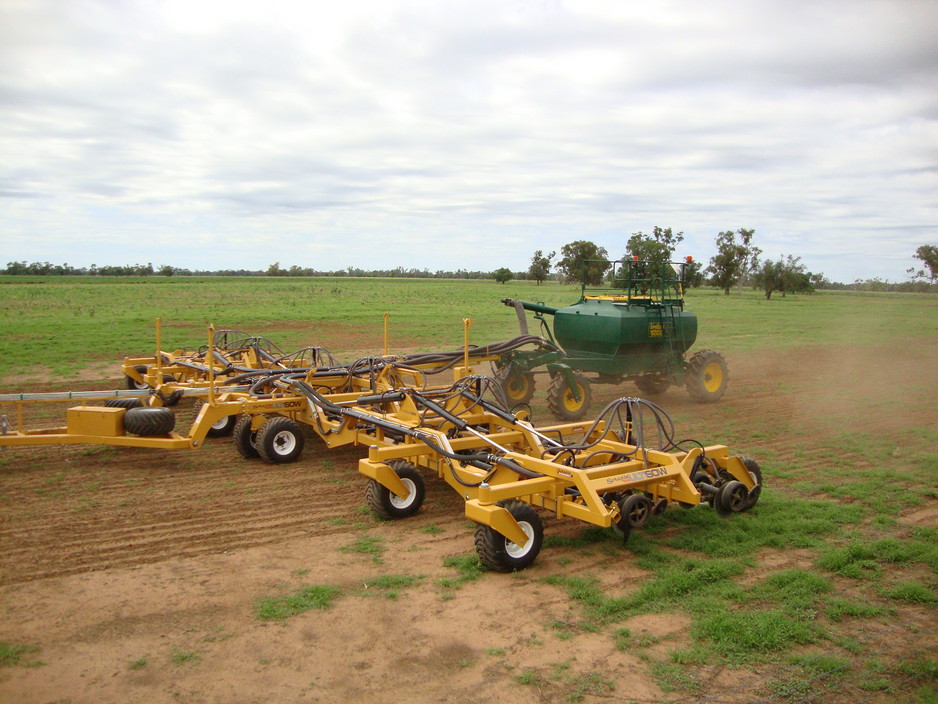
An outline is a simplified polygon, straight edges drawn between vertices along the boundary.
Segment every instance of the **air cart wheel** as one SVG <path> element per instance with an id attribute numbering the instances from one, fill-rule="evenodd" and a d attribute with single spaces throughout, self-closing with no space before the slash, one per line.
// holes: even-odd
<path id="1" fill-rule="evenodd" d="M 509 572 L 526 568 L 533 563 L 539 553 L 543 540 L 543 525 L 537 512 L 531 505 L 515 500 L 507 500 L 497 504 L 508 510 L 528 537 L 524 546 L 519 546 L 491 527 L 480 525 L 475 530 L 475 547 L 483 565 L 490 570 L 501 572 Z"/>
<path id="2" fill-rule="evenodd" d="M 260 457 L 265 461 L 272 464 L 287 463 L 296 461 L 302 452 L 304 444 L 304 436 L 298 423 L 286 417 L 274 417 L 267 421 L 257 433 L 256 445 Z"/>
<path id="3" fill-rule="evenodd" d="M 406 497 L 399 497 L 374 479 L 369 480 L 365 494 L 366 501 L 374 513 L 384 519 L 399 519 L 414 515 L 420 508 L 425 498 L 425 485 L 423 477 L 412 463 L 400 459 L 387 463 L 399 477 L 409 492 Z"/>
<path id="4" fill-rule="evenodd" d="M 671 385 L 669 381 L 658 375 L 652 374 L 645 374 L 635 379 L 635 384 L 640 392 L 648 396 L 657 396 L 665 392 Z"/>
<path id="5" fill-rule="evenodd" d="M 531 374 L 527 374 L 517 371 L 512 371 L 501 383 L 510 407 L 520 403 L 527 403 L 533 398 L 535 391 L 535 380 Z"/>
<path id="6" fill-rule="evenodd" d="M 722 486 L 713 501 L 713 506 L 718 515 L 725 517 L 733 513 L 737 513 L 746 510 L 746 504 L 749 499 L 749 493 L 747 487 L 741 482 L 733 480 L 728 482 Z"/>
<path id="7" fill-rule="evenodd" d="M 207 437 L 221 437 L 231 435 L 238 421 L 238 415 L 230 415 L 222 418 L 212 424 L 207 432 Z M 196 402 L 193 408 L 193 420 L 198 417 L 201 409 L 206 403 L 200 400 Z"/>
<path id="8" fill-rule="evenodd" d="M 246 459 L 255 459 L 259 457 L 259 453 L 256 445 L 258 431 L 252 430 L 252 416 L 239 416 L 234 426 L 233 437 L 234 443 L 240 455 Z"/>
<path id="9" fill-rule="evenodd" d="M 691 358 L 685 373 L 685 385 L 690 396 L 698 402 L 716 402 L 724 395 L 729 377 L 727 365 L 722 355 L 714 350 L 703 350 L 698 352 Z"/>
<path id="10" fill-rule="evenodd" d="M 747 511 L 755 506 L 761 494 L 762 486 L 763 482 L 761 470 L 757 462 L 751 458 L 743 457 L 742 461 L 748 472 L 755 483 L 755 487 L 749 490 L 748 498 L 745 505 L 742 510 Z"/>
<path id="11" fill-rule="evenodd" d="M 128 409 L 124 412 L 123 422 L 125 431 L 138 436 L 161 436 L 172 432 L 175 425 L 175 415 L 171 409 L 160 407 L 140 407 Z"/>
<path id="12" fill-rule="evenodd" d="M 145 390 L 151 387 L 145 382 L 140 382 L 129 376 L 125 376 L 126 387 L 131 390 Z M 134 370 L 142 375 L 146 375 L 147 371 L 147 367 L 144 365 L 134 365 Z"/>
<path id="13" fill-rule="evenodd" d="M 563 374 L 557 374 L 551 381 L 547 397 L 548 407 L 555 417 L 568 421 L 576 421 L 582 419 L 587 413 L 591 400 L 590 382 L 581 374 L 575 371 L 574 377 L 579 399 L 574 396 L 574 392 Z"/>
<path id="14" fill-rule="evenodd" d="M 106 407 L 130 409 L 133 408 L 139 408 L 143 406 L 143 404 L 139 398 L 117 398 L 115 399 L 108 399 L 104 401 L 104 406 Z"/>

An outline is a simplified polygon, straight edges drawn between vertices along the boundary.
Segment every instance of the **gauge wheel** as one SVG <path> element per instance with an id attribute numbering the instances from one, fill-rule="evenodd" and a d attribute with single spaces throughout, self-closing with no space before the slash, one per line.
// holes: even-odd
<path id="1" fill-rule="evenodd" d="M 516 371 L 512 371 L 501 383 L 502 387 L 509 402 L 509 406 L 513 406 L 520 403 L 527 403 L 533 398 L 535 391 L 535 381 L 532 374 Z"/>

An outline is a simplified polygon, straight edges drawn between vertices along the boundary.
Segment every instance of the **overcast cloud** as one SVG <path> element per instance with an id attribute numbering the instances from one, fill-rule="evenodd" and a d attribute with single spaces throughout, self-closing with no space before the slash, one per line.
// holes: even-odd
<path id="1" fill-rule="evenodd" d="M 0 237 L 4 260 L 67 262 L 75 266 L 148 262 L 191 268 L 265 268 L 272 262 L 318 268 L 527 269 L 534 249 L 554 250 L 575 239 L 592 239 L 620 257 L 630 233 L 660 225 L 686 233 L 679 255 L 709 260 L 718 231 L 752 227 L 766 256 L 799 255 L 810 270 L 844 282 L 876 276 L 902 281 L 919 244 L 938 243 L 938 8 L 936 0 L 747 0 L 647 2 L 474 1 L 468 2 L 204 2 L 197 0 L 0 0 Z"/>

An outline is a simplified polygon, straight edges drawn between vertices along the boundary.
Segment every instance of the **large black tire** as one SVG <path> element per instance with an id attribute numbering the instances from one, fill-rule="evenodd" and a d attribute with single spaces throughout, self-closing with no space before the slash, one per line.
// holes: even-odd
<path id="1" fill-rule="evenodd" d="M 729 378 L 728 368 L 725 360 L 721 354 L 713 350 L 702 350 L 693 355 L 685 372 L 685 385 L 690 396 L 696 401 L 708 403 L 716 402 L 724 395 Z"/>
<path id="2" fill-rule="evenodd" d="M 408 496 L 403 498 L 399 497 L 374 479 L 369 480 L 365 494 L 366 501 L 374 513 L 383 519 L 398 519 L 408 517 L 416 513 L 420 509 L 425 497 L 425 481 L 416 466 L 409 462 L 402 460 L 396 460 L 388 463 L 409 490 Z"/>
<path id="3" fill-rule="evenodd" d="M 261 427 L 257 434 L 256 444 L 259 455 L 265 461 L 272 464 L 289 463 L 298 460 L 303 450 L 305 440 L 302 430 L 298 423 L 288 418 L 279 416 L 270 419 Z"/>
<path id="4" fill-rule="evenodd" d="M 532 374 L 526 374 L 516 370 L 510 373 L 506 378 L 501 381 L 501 385 L 508 401 L 508 406 L 511 407 L 521 403 L 527 403 L 533 398 L 535 391 L 535 380 Z"/>
<path id="5" fill-rule="evenodd" d="M 567 382 L 564 374 L 557 374 L 552 378 L 547 397 L 548 407 L 554 416 L 560 419 L 568 421 L 577 421 L 583 418 L 588 411 L 591 400 L 591 393 L 590 384 L 586 377 L 578 372 L 574 372 L 574 379 L 578 389 L 579 401 L 574 397 L 572 389 Z"/>
<path id="6" fill-rule="evenodd" d="M 125 431 L 138 436 L 159 436 L 171 433 L 175 425 L 175 414 L 171 409 L 160 407 L 142 407 L 125 410 L 123 420 Z"/>
<path id="7" fill-rule="evenodd" d="M 635 379 L 635 385 L 641 393 L 647 396 L 657 396 L 663 394 L 671 385 L 669 381 L 659 375 L 649 374 L 644 374 Z"/>
<path id="8" fill-rule="evenodd" d="M 526 568 L 534 562 L 540 551 L 543 540 L 543 525 L 537 512 L 531 505 L 515 500 L 507 500 L 498 503 L 508 510 L 528 536 L 528 542 L 522 547 L 512 542 L 491 527 L 480 525 L 475 530 L 475 547 L 483 565 L 490 570 L 501 572 L 509 572 Z"/>
<path id="9" fill-rule="evenodd" d="M 139 382 L 127 375 L 125 378 L 126 387 L 131 390 L 145 390 L 149 388 L 149 385 L 143 382 Z M 144 365 L 134 365 L 134 370 L 141 374 L 145 375 L 147 372 L 147 367 Z"/>
<path id="10" fill-rule="evenodd" d="M 108 399 L 104 401 L 104 406 L 106 407 L 130 409 L 144 406 L 140 399 L 136 398 L 116 398 L 114 399 Z"/>
<path id="11" fill-rule="evenodd" d="M 742 457 L 742 461 L 747 470 L 755 482 L 756 486 L 749 491 L 748 498 L 742 510 L 746 511 L 754 507 L 761 495 L 763 480 L 760 467 L 756 461 L 747 457 Z"/>
<path id="12" fill-rule="evenodd" d="M 246 459 L 255 459 L 259 457 L 259 453 L 256 444 L 258 431 L 252 431 L 252 416 L 239 416 L 236 422 L 233 433 L 233 438 L 236 448 L 241 456 Z"/>
<path id="13" fill-rule="evenodd" d="M 240 416 L 234 415 L 230 415 L 218 420 L 211 426 L 207 432 L 207 437 L 222 437 L 231 435 Z M 198 400 L 193 407 L 193 421 L 197 418 L 206 401 Z"/>

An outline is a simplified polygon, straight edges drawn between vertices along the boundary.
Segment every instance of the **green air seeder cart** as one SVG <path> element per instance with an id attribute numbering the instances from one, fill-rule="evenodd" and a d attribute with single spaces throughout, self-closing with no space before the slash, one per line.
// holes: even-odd
<path id="1" fill-rule="evenodd" d="M 526 311 L 531 311 L 554 346 L 550 349 L 515 350 L 505 354 L 496 362 L 496 372 L 511 404 L 526 403 L 534 396 L 536 374 L 549 374 L 548 405 L 554 415 L 564 420 L 578 420 L 586 414 L 591 402 L 591 383 L 619 384 L 627 380 L 634 381 L 640 392 L 647 396 L 655 396 L 673 385 L 684 385 L 693 399 L 702 402 L 715 402 L 724 395 L 728 379 L 727 365 L 721 354 L 712 350 L 700 350 L 688 359 L 686 355 L 697 337 L 697 317 L 684 309 L 684 272 L 687 262 L 673 263 L 661 270 L 654 271 L 651 262 L 632 260 L 602 262 L 611 266 L 610 288 L 589 288 L 583 283 L 580 301 L 562 308 L 512 299 L 503 299 L 503 303 L 516 309 L 523 334 L 527 334 Z M 553 316 L 553 333 L 545 320 L 545 315 Z"/>

